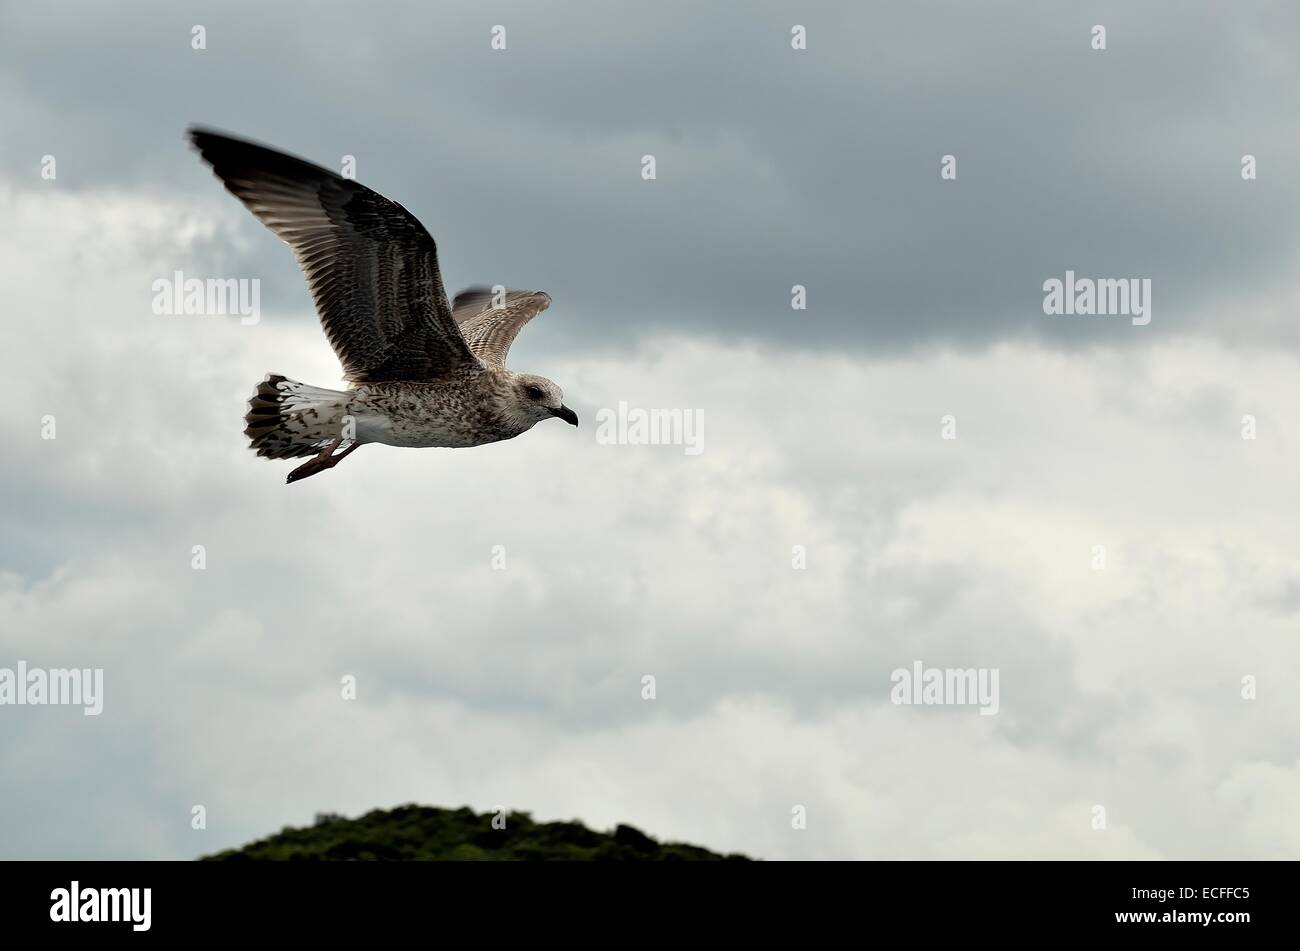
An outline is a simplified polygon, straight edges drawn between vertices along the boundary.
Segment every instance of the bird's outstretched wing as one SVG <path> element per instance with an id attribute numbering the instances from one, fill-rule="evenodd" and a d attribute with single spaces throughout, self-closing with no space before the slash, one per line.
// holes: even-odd
<path id="1" fill-rule="evenodd" d="M 548 307 L 551 301 L 549 295 L 541 291 L 504 290 L 499 303 L 491 288 L 476 286 L 464 290 L 456 295 L 452 309 L 453 317 L 475 356 L 486 366 L 496 369 L 504 369 L 508 349 L 525 324 Z"/>
<path id="2" fill-rule="evenodd" d="M 433 381 L 479 364 L 453 318 L 440 275 L 435 242 L 420 222 L 400 205 L 366 187 L 306 161 L 211 130 L 191 128 L 190 139 L 228 190 L 292 248 L 309 285 L 322 325 L 348 379 L 358 382 Z"/>

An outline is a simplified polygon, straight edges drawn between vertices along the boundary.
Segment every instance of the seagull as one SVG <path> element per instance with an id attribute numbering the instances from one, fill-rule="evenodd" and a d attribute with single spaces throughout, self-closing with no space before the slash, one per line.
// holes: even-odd
<path id="1" fill-rule="evenodd" d="M 258 456 L 274 459 L 313 457 L 287 475 L 289 484 L 331 468 L 367 442 L 404 447 L 469 447 L 511 439 L 554 416 L 577 427 L 577 415 L 563 403 L 562 389 L 544 376 L 511 371 L 504 366 L 508 349 L 524 325 L 548 307 L 552 299 L 545 292 L 475 286 L 462 291 L 449 303 L 441 278 L 435 242 L 419 220 L 399 204 L 350 179 L 296 157 L 210 129 L 192 127 L 189 139 L 223 185 L 292 249 L 308 284 L 323 328 L 351 386 L 346 392 L 320 388 L 270 373 L 250 398 L 245 433 Z"/>

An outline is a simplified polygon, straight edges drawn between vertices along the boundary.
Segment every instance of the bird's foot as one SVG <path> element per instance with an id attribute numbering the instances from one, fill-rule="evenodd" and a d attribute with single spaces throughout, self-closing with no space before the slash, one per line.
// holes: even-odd
<path id="1" fill-rule="evenodd" d="M 287 477 L 286 484 L 291 484 L 333 467 L 354 450 L 359 444 L 354 442 L 336 456 L 334 452 L 342 442 L 342 438 L 337 438 L 332 441 L 315 457 L 291 471 Z"/>

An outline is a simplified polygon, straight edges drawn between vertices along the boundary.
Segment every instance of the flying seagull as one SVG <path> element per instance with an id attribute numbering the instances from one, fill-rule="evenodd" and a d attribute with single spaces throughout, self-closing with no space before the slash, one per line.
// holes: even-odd
<path id="1" fill-rule="evenodd" d="M 401 205 L 350 179 L 290 155 L 208 129 L 191 128 L 189 138 L 224 186 L 292 249 L 308 282 L 322 325 L 352 387 L 346 391 L 322 389 L 275 374 L 268 375 L 249 402 L 245 433 L 259 456 L 275 459 L 314 456 L 287 475 L 289 484 L 328 469 L 367 442 L 406 447 L 468 447 L 514 438 L 545 418 L 556 417 L 577 426 L 577 415 L 563 403 L 561 388 L 543 376 L 513 372 L 504 366 L 508 348 L 524 325 L 548 307 L 552 299 L 544 292 L 471 287 L 448 302 L 440 275 L 435 242 L 418 220 Z"/>

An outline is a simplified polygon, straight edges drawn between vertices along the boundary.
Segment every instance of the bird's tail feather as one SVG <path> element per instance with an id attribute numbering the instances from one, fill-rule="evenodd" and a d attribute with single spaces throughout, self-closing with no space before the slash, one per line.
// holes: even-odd
<path id="1" fill-rule="evenodd" d="M 249 403 L 245 432 L 258 456 L 276 459 L 294 458 L 314 455 L 340 435 L 350 394 L 308 385 L 271 373 L 257 388 Z"/>

